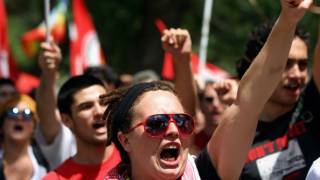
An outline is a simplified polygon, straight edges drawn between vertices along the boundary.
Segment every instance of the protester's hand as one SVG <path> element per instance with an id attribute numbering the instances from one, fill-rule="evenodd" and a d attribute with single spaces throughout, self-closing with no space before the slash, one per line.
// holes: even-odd
<path id="1" fill-rule="evenodd" d="M 230 105 L 236 100 L 238 87 L 238 83 L 236 80 L 230 79 L 226 79 L 226 80 L 214 83 L 213 86 L 213 87 L 217 93 L 221 102 L 224 104 Z"/>
<path id="2" fill-rule="evenodd" d="M 173 56 L 177 56 L 181 55 L 190 54 L 192 50 L 192 45 L 190 36 L 188 31 L 183 29 L 172 29 L 172 28 L 169 30 L 164 30 L 163 34 L 161 38 L 162 44 L 162 46 L 164 50 L 173 54 Z"/>
<path id="3" fill-rule="evenodd" d="M 303 17 L 307 9 L 308 10 L 310 8 L 313 2 L 313 0 L 279 0 L 281 1 L 282 11 L 281 13 L 289 22 L 296 23 Z"/>
<path id="4" fill-rule="evenodd" d="M 41 50 L 38 61 L 40 68 L 41 69 L 43 74 L 45 74 L 49 75 L 58 71 L 58 67 L 61 61 L 62 57 L 60 49 L 55 43 L 51 42 L 42 42 L 40 46 L 41 48 Z"/>

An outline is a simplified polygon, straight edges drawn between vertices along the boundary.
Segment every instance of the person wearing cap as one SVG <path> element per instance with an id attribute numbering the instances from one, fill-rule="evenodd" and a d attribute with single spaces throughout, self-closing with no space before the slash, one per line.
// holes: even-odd
<path id="1" fill-rule="evenodd" d="M 46 175 L 49 167 L 40 150 L 33 140 L 33 132 L 38 120 L 36 110 L 36 103 L 32 98 L 24 94 L 18 94 L 8 99 L 0 108 L 1 137 L 1 141 L 3 144 L 3 156 L 0 163 L 0 179 L 26 179 L 37 180 Z"/>

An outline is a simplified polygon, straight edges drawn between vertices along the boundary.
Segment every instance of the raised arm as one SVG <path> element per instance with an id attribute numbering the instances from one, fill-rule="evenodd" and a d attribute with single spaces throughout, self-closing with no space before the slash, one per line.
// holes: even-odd
<path id="1" fill-rule="evenodd" d="M 207 146 L 210 157 L 219 175 L 223 179 L 238 179 L 246 159 L 246 157 L 253 140 L 259 116 L 265 104 L 275 89 L 280 80 L 281 75 L 285 67 L 292 41 L 294 36 L 294 32 L 297 24 L 304 14 L 306 9 L 311 5 L 312 0 L 281 0 L 282 10 L 279 17 L 274 26 L 265 44 L 241 80 L 239 87 L 236 101 L 225 111 L 223 119 L 214 133 Z"/>
<path id="2" fill-rule="evenodd" d="M 187 30 L 179 29 L 171 29 L 169 30 L 165 30 L 161 39 L 163 48 L 166 51 L 170 52 L 172 55 L 174 60 L 175 80 L 175 89 L 187 113 L 195 117 L 196 111 L 196 106 L 197 102 L 196 89 L 195 81 L 193 77 L 191 63 L 191 59 L 192 45 L 190 36 Z"/>
<path id="3" fill-rule="evenodd" d="M 39 126 L 40 124 L 40 129 L 47 143 L 47 144 L 51 144 L 59 132 L 60 126 L 61 121 L 59 112 L 57 108 L 56 82 L 58 75 L 58 67 L 61 60 L 61 53 L 59 48 L 56 44 L 52 43 L 45 43 L 45 42 L 41 44 L 41 51 L 38 62 L 41 70 L 40 85 L 38 89 L 36 94 L 37 110 L 39 117 L 40 121 Z"/>
<path id="4" fill-rule="evenodd" d="M 315 83 L 319 91 L 320 91 L 320 25 L 318 28 L 318 35 L 317 44 L 315 48 L 314 57 L 313 67 L 312 72 Z"/>

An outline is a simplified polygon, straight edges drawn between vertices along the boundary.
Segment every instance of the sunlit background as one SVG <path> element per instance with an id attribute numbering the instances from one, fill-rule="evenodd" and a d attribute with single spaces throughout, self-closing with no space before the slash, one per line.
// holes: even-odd
<path id="1" fill-rule="evenodd" d="M 92 18 L 95 29 L 98 35 L 107 64 L 113 68 L 119 73 L 134 73 L 142 69 L 152 69 L 160 74 L 163 60 L 163 52 L 160 45 L 160 34 L 154 22 L 159 18 L 169 27 L 180 27 L 188 29 L 192 36 L 194 52 L 198 53 L 201 34 L 201 29 L 204 4 L 204 0 L 85 0 L 85 6 Z M 233 74 L 235 73 L 234 66 L 235 62 L 242 54 L 245 42 L 249 32 L 257 25 L 263 21 L 273 19 L 279 14 L 280 7 L 279 0 L 214 0 L 213 3 L 207 59 L 208 62 L 215 64 Z M 40 73 L 37 66 L 36 56 L 28 58 L 22 48 L 21 38 L 27 32 L 37 27 L 44 19 L 44 0 L 5 0 L 5 5 L 7 13 L 9 39 L 10 47 L 20 69 L 36 76 Z M 59 44 L 63 52 L 63 62 L 61 66 L 61 76 L 65 77 L 69 76 L 69 59 L 70 55 L 69 46 L 69 39 L 67 24 L 72 21 L 72 0 L 70 0 L 66 15 L 66 35 L 63 40 Z M 319 23 L 318 15 L 308 13 L 301 23 L 311 34 L 311 48 L 313 48 L 317 37 L 317 28 Z M 58 4 L 58 0 L 55 0 L 50 3 L 52 8 Z"/>

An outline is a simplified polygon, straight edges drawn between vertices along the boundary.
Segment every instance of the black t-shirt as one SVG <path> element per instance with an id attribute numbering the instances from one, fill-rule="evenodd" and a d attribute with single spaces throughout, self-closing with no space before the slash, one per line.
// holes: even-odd
<path id="1" fill-rule="evenodd" d="M 217 173 L 215 168 L 213 166 L 211 160 L 207 151 L 207 148 L 204 148 L 204 149 L 198 156 L 195 161 L 199 174 L 202 180 L 218 180 L 220 179 Z"/>
<path id="2" fill-rule="evenodd" d="M 306 174 L 312 163 L 316 159 L 320 156 L 320 97 L 319 92 L 313 80 L 313 78 L 305 88 L 298 102 L 293 110 L 281 116 L 272 122 L 265 122 L 259 121 L 254 141 L 248 155 L 247 160 L 241 175 L 241 179 L 247 180 L 248 179 L 305 179 Z"/>

